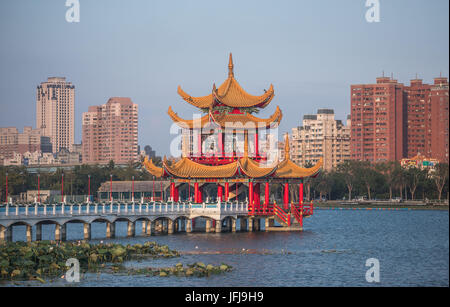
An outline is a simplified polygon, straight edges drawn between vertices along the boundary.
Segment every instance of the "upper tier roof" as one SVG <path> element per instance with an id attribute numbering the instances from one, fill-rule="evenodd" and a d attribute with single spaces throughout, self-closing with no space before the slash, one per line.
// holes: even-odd
<path id="1" fill-rule="evenodd" d="M 173 121 L 183 128 L 204 128 L 209 123 L 213 122 L 223 128 L 261 128 L 263 127 L 276 128 L 279 124 L 282 118 L 282 113 L 279 107 L 277 106 L 276 110 L 270 117 L 265 119 L 257 117 L 247 113 L 243 114 L 226 114 L 226 112 L 215 114 L 211 112 L 197 119 L 187 120 L 183 119 L 169 107 L 168 112 L 169 115 Z M 254 127 L 249 126 L 248 123 L 253 123 Z"/>
<path id="2" fill-rule="evenodd" d="M 257 107 L 264 108 L 270 103 L 274 96 L 274 90 L 273 85 L 270 85 L 269 90 L 265 91 L 265 93 L 259 96 L 256 96 L 249 94 L 242 88 L 234 77 L 234 67 L 232 59 L 232 55 L 230 52 L 229 67 L 228 65 L 229 71 L 228 77 L 217 89 L 214 83 L 212 92 L 210 95 L 199 97 L 193 97 L 183 91 L 179 85 L 178 89 L 178 93 L 185 101 L 198 108 L 211 108 L 218 104 L 222 104 L 227 106 L 236 108 L 253 107 Z"/>

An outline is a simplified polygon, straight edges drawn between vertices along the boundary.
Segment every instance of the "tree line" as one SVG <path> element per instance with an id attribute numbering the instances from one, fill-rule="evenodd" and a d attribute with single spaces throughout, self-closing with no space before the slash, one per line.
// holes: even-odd
<path id="1" fill-rule="evenodd" d="M 125 167 L 116 166 L 112 160 L 106 165 L 79 165 L 70 170 L 64 170 L 59 168 L 54 172 L 43 172 L 39 173 L 40 190 L 54 190 L 61 191 L 62 187 L 62 182 L 64 179 L 64 195 L 88 195 L 89 191 L 89 175 L 90 177 L 90 195 L 96 195 L 99 188 L 102 183 L 110 180 L 111 176 L 113 181 L 131 181 L 134 176 L 134 181 L 141 181 L 152 180 L 153 176 L 147 172 L 142 170 L 141 162 L 130 163 Z M 0 202 L 6 201 L 6 172 L 8 175 L 8 196 L 17 195 L 28 190 L 38 190 L 38 174 L 29 172 L 25 166 L 12 166 L 6 167 L 2 166 L 0 169 Z M 155 163 L 160 164 L 161 159 L 157 158 Z"/>
<path id="2" fill-rule="evenodd" d="M 437 164 L 433 172 L 413 167 L 409 168 L 400 167 L 400 163 L 391 161 L 378 163 L 373 163 L 357 161 L 346 161 L 330 172 L 321 172 L 314 178 L 308 178 L 304 180 L 304 195 L 307 200 L 317 199 L 340 200 L 354 199 L 363 196 L 369 199 L 390 199 L 397 198 L 413 200 L 423 199 L 449 199 L 449 171 L 448 164 L 444 163 Z M 131 181 L 133 177 L 135 181 L 153 180 L 153 176 L 142 169 L 141 162 L 130 163 L 125 167 L 117 167 L 112 160 L 108 165 L 79 165 L 70 170 L 59 169 L 51 173 L 39 173 L 40 190 L 56 190 L 61 191 L 63 173 L 64 175 L 64 195 L 88 195 L 88 177 L 90 174 L 90 195 L 96 195 L 99 188 L 102 183 L 110 180 L 111 174 L 113 181 Z M 4 202 L 6 198 L 6 173 L 8 173 L 8 195 L 17 195 L 28 190 L 38 190 L 38 174 L 29 172 L 25 166 L 12 166 L 10 167 L 0 167 L 0 201 Z M 277 197 L 282 197 L 282 185 L 273 185 L 270 192 Z M 293 184 L 290 188 L 291 199 L 298 199 L 298 186 Z M 161 157 L 153 160 L 156 165 L 161 166 Z"/>
<path id="3" fill-rule="evenodd" d="M 330 172 L 321 172 L 316 178 L 310 178 L 305 181 L 305 187 L 308 199 L 323 198 L 330 200 L 354 199 L 358 197 L 365 197 L 370 200 L 377 199 L 387 199 L 400 198 L 406 200 L 423 200 L 430 199 L 437 200 L 448 199 L 449 183 L 449 168 L 447 163 L 440 163 L 436 165 L 434 171 L 415 167 L 403 168 L 398 161 L 391 161 L 376 163 L 371 163 L 367 161 L 356 161 L 350 160 L 341 164 L 334 170 Z"/>

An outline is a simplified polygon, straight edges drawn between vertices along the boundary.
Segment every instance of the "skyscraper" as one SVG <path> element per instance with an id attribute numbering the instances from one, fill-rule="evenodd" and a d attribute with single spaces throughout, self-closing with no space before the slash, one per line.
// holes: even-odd
<path id="1" fill-rule="evenodd" d="M 71 151 L 74 143 L 74 114 L 75 92 L 75 87 L 63 77 L 50 77 L 47 81 L 40 84 L 37 88 L 36 121 L 36 128 L 41 130 L 41 135 L 49 137 L 52 144 L 52 153 L 58 152 L 61 148 L 65 148 Z"/>
<path id="2" fill-rule="evenodd" d="M 91 106 L 88 112 L 83 113 L 82 128 L 82 133 L 83 163 L 94 163 L 105 164 L 112 160 L 117 164 L 125 164 L 129 162 L 138 160 L 138 106 L 132 102 L 130 98 L 125 98 L 115 97 L 109 99 L 106 104 L 99 106 Z"/>

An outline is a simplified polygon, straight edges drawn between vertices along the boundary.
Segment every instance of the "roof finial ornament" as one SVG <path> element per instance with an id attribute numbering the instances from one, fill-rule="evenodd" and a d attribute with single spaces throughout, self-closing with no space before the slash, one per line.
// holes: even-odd
<path id="1" fill-rule="evenodd" d="M 233 72 L 234 68 L 232 56 L 232 54 L 230 51 L 229 59 L 229 63 L 228 67 L 229 71 L 229 77 L 234 77 L 234 70 Z"/>
<path id="2" fill-rule="evenodd" d="M 290 152 L 289 137 L 289 133 L 286 133 L 285 136 L 285 160 L 290 160 Z"/>

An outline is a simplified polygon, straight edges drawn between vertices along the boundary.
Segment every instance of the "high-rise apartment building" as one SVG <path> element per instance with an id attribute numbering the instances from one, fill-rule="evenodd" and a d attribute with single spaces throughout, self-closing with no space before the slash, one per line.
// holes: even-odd
<path id="1" fill-rule="evenodd" d="M 416 78 L 411 81 L 408 87 L 390 78 L 382 77 L 377 79 L 377 84 L 351 85 L 351 115 L 352 119 L 351 152 L 352 159 L 374 161 L 399 160 L 403 158 L 411 158 L 419 154 L 442 161 L 448 162 L 448 108 L 449 104 L 448 91 L 448 78 L 436 78 L 433 85 L 423 83 L 421 79 Z"/>
<path id="2" fill-rule="evenodd" d="M 107 164 L 111 159 L 117 164 L 125 164 L 129 162 L 138 160 L 138 106 L 132 102 L 130 98 L 123 98 L 115 97 L 109 99 L 107 103 L 103 105 L 90 107 L 88 112 L 83 113 L 82 136 L 82 144 L 83 152 L 82 157 L 83 163 L 91 163 Z"/>
<path id="3" fill-rule="evenodd" d="M 303 121 L 303 125 L 292 129 L 292 136 L 290 149 L 291 159 L 297 164 L 304 167 L 308 165 L 317 163 L 322 156 L 323 158 L 323 166 L 324 170 L 329 171 L 336 167 L 339 164 L 350 159 L 350 130 L 351 124 L 350 117 L 347 118 L 347 125 L 344 125 L 341 120 L 335 120 L 334 110 L 330 109 L 319 109 L 316 115 L 304 115 Z"/>
<path id="4" fill-rule="evenodd" d="M 377 79 L 377 84 L 360 84 L 351 86 L 351 118 L 352 122 L 351 135 L 351 159 L 375 162 L 393 160 L 399 160 L 405 156 L 406 140 L 406 100 L 404 97 L 404 85 L 391 78 L 383 77 Z"/>
<path id="5" fill-rule="evenodd" d="M 431 107 L 431 152 L 429 155 L 430 158 L 434 158 L 440 161 L 449 162 L 449 89 L 448 78 L 434 78 L 434 83 L 431 88 L 428 100 Z"/>
<path id="6" fill-rule="evenodd" d="M 74 143 L 74 114 L 75 92 L 75 87 L 63 77 L 50 77 L 47 81 L 40 84 L 37 88 L 36 121 L 36 127 L 41 130 L 43 136 L 50 137 L 53 153 L 59 152 L 60 149 L 65 148 L 71 151 Z"/>

